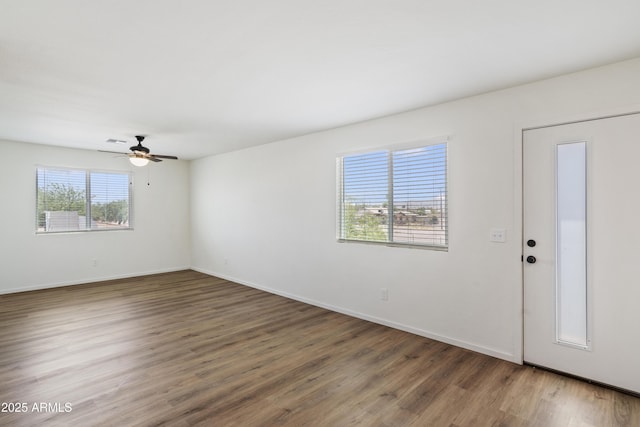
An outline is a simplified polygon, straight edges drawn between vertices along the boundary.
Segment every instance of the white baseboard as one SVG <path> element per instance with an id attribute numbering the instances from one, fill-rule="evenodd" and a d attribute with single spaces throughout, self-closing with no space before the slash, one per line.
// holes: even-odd
<path id="1" fill-rule="evenodd" d="M 522 360 L 516 357 L 516 355 L 492 348 L 445 336 L 429 331 L 362 313 L 341 307 L 328 304 L 278 290 L 263 286 L 216 272 L 192 266 L 192 270 L 227 280 L 267 292 L 305 303 L 343 314 L 393 328 L 438 341 L 484 354 L 518 364 L 522 364 Z"/>
<path id="2" fill-rule="evenodd" d="M 0 289 L 0 295 L 21 292 L 22 292 L 68 286 L 72 286 L 103 281 L 129 278 L 134 277 L 165 273 L 191 269 L 190 266 L 179 267 L 173 268 L 123 274 L 119 275 L 115 275 L 92 277 L 71 281 L 49 283 L 45 283 L 36 285 L 17 288 L 4 289 Z"/>

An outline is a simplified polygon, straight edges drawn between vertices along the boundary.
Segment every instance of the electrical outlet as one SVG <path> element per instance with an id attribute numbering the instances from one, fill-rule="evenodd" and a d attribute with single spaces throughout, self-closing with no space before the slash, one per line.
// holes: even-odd
<path id="1" fill-rule="evenodd" d="M 93 267 L 97 267 L 98 263 L 98 260 L 97 259 L 93 259 L 92 262 Z"/>
<path id="2" fill-rule="evenodd" d="M 388 299 L 388 289 L 386 288 L 381 288 L 380 291 L 380 299 L 384 301 L 387 301 Z"/>

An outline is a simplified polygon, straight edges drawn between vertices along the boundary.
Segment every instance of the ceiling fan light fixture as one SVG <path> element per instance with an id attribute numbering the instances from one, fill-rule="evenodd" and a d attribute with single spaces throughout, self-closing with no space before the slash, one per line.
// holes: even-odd
<path id="1" fill-rule="evenodd" d="M 131 156 L 133 157 L 129 157 L 129 161 L 135 166 L 140 167 L 146 166 L 149 162 L 150 161 L 146 158 L 144 157 L 140 157 L 134 156 L 136 157 Z"/>

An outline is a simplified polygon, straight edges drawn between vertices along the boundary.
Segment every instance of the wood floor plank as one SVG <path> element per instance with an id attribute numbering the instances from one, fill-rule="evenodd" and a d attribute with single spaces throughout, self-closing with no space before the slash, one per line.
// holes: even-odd
<path id="1" fill-rule="evenodd" d="M 193 271 L 171 273 L 0 296 L 0 402 L 28 404 L 27 413 L 0 412 L 0 425 L 167 426 L 217 425 L 228 426 L 348 426 L 640 426 L 640 398 L 541 370 L 518 365 L 246 287 Z M 34 409 L 42 402 L 46 410 Z M 63 411 L 68 401 L 72 411 Z"/>

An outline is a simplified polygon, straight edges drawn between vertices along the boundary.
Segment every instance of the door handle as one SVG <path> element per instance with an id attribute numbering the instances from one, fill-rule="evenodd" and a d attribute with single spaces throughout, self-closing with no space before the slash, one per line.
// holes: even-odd
<path id="1" fill-rule="evenodd" d="M 530 255 L 530 256 L 527 257 L 526 260 L 528 263 L 532 264 L 536 263 L 537 260 L 536 260 L 535 256 Z"/>

